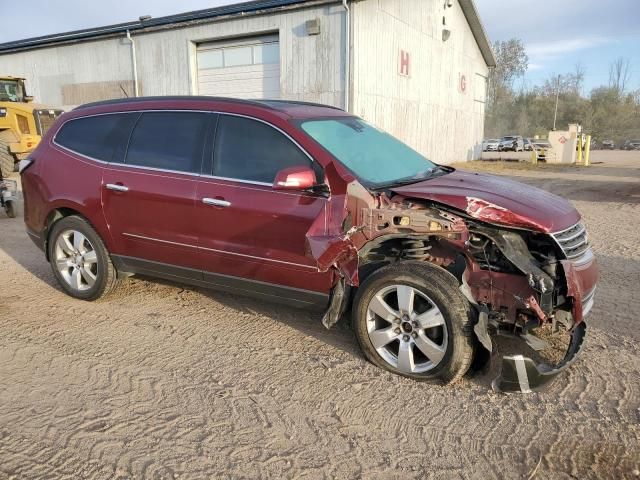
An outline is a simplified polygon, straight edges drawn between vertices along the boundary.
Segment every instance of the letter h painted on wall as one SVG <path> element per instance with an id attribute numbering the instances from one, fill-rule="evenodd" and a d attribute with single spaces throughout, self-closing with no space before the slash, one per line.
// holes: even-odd
<path id="1" fill-rule="evenodd" d="M 404 50 L 400 50 L 399 61 L 399 75 L 409 77 L 410 75 L 410 53 Z"/>

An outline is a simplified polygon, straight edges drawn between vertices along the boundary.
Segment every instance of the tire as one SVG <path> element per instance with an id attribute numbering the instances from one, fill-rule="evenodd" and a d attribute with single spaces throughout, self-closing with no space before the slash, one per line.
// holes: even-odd
<path id="1" fill-rule="evenodd" d="M 0 140 L 0 168 L 2 177 L 7 178 L 10 174 L 14 172 L 15 165 L 15 161 L 8 148 L 8 144 L 2 140 Z"/>
<path id="2" fill-rule="evenodd" d="M 103 241 L 87 220 L 78 216 L 68 216 L 55 223 L 51 230 L 47 246 L 50 262 L 54 275 L 65 292 L 75 298 L 88 301 L 92 301 L 104 297 L 113 292 L 119 283 L 115 269 Z"/>
<path id="3" fill-rule="evenodd" d="M 449 384 L 461 378 L 468 370 L 473 360 L 475 343 L 473 333 L 474 316 L 471 306 L 459 289 L 457 280 L 447 272 L 433 265 L 419 262 L 402 262 L 379 269 L 366 279 L 360 287 L 354 301 L 352 313 L 352 326 L 365 357 L 373 364 L 396 374 L 420 381 Z M 400 296 L 405 297 L 408 290 L 413 290 L 412 313 L 398 320 Z M 382 314 L 387 315 L 386 320 L 372 310 L 378 310 L 383 302 Z M 438 326 L 422 328 L 426 324 L 419 321 Z"/>
<path id="4" fill-rule="evenodd" d="M 8 217 L 11 218 L 15 218 L 16 216 L 16 211 L 15 206 L 13 201 L 6 201 L 5 204 L 5 211 Z"/>

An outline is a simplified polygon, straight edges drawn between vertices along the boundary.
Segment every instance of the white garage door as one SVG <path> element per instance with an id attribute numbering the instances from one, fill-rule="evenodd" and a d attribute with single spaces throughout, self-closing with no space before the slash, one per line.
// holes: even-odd
<path id="1" fill-rule="evenodd" d="M 230 43 L 207 43 L 198 45 L 197 52 L 198 86 L 199 94 L 205 95 L 242 98 L 265 98 L 278 99 L 280 95 L 280 54 L 278 37 L 268 37 Z"/>

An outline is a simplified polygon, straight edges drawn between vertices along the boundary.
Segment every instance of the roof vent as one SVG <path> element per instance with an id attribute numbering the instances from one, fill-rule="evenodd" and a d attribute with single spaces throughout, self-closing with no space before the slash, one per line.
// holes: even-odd
<path id="1" fill-rule="evenodd" d="M 152 17 L 151 15 L 142 15 L 144 16 L 140 16 L 139 19 L 140 22 L 145 22 L 153 18 Z"/>

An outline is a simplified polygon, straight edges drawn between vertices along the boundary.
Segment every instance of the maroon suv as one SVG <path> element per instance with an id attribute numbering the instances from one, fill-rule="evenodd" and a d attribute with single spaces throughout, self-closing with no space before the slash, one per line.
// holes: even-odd
<path id="1" fill-rule="evenodd" d="M 572 362 L 581 347 L 586 329 L 584 318 L 592 307 L 598 271 L 579 213 L 564 199 L 517 182 L 437 165 L 390 136 L 347 112 L 326 106 L 286 101 L 245 101 L 204 97 L 163 97 L 111 101 L 84 105 L 61 117 L 21 168 L 25 202 L 25 220 L 29 235 L 45 253 L 62 288 L 73 297 L 90 301 L 108 294 L 121 279 L 137 273 L 325 310 L 324 325 L 330 328 L 350 306 L 353 328 L 365 355 L 375 365 L 417 380 L 453 381 L 463 376 L 475 358 L 489 358 L 495 333 L 519 338 L 519 351 L 503 357 L 502 373 L 493 386 L 504 391 L 525 391 L 543 384 Z"/>

